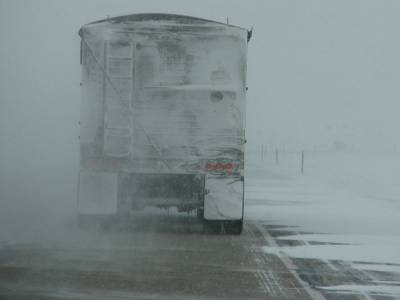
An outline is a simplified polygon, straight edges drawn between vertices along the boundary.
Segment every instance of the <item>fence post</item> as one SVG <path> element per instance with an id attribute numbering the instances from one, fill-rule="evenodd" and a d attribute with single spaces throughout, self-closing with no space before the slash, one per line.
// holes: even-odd
<path id="1" fill-rule="evenodd" d="M 301 154 L 301 172 L 303 175 L 304 171 L 304 151 L 302 151 Z"/>
<path id="2" fill-rule="evenodd" d="M 277 148 L 276 147 L 275 154 L 275 159 L 276 165 L 279 165 L 279 153 Z"/>

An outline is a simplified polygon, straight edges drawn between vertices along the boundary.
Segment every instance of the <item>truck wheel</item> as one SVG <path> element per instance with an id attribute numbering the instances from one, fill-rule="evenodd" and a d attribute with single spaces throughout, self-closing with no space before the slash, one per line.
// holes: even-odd
<path id="1" fill-rule="evenodd" d="M 228 234 L 236 235 L 240 235 L 242 233 L 243 225 L 243 220 L 238 220 L 236 221 L 229 221 L 226 223 L 224 225 L 225 232 Z"/>
<path id="2" fill-rule="evenodd" d="M 99 217 L 94 215 L 84 214 L 78 214 L 77 219 L 79 228 L 82 229 L 90 229 L 99 228 L 101 223 L 101 221 Z"/>
<path id="3" fill-rule="evenodd" d="M 102 230 L 109 227 L 114 221 L 115 223 L 115 217 L 113 216 L 93 215 L 87 214 L 79 214 L 78 217 L 78 227 L 81 229 L 88 230 L 86 229 L 93 230 Z"/>
<path id="4" fill-rule="evenodd" d="M 200 220 L 204 220 L 204 212 L 203 208 L 197 208 L 196 210 L 197 218 Z"/>
<path id="5" fill-rule="evenodd" d="M 216 234 L 220 234 L 222 231 L 223 226 L 221 221 L 214 221 L 204 220 L 203 218 L 203 232 L 205 233 Z"/>

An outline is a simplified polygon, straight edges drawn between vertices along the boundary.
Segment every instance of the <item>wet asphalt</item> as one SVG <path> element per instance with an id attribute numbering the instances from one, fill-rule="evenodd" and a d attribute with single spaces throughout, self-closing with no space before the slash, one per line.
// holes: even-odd
<path id="1" fill-rule="evenodd" d="M 115 222 L 92 224 L 83 228 L 76 227 L 73 233 L 64 238 L 25 243 L 3 243 L 0 247 L 0 299 L 7 299 L 311 299 L 307 292 L 298 280 L 279 258 L 265 255 L 260 249 L 267 244 L 262 233 L 252 224 L 246 224 L 242 236 L 203 233 L 202 223 L 194 215 L 165 215 L 149 216 L 143 215 L 122 224 Z"/>
<path id="2" fill-rule="evenodd" d="M 342 294 L 323 291 L 317 287 L 334 282 L 340 284 L 351 282 L 364 282 L 370 280 L 365 273 L 358 273 L 345 263 L 335 261 L 335 270 L 318 260 L 291 259 L 282 255 L 278 256 L 264 253 L 261 247 L 287 245 L 284 240 L 277 240 L 273 237 L 283 234 L 267 223 L 246 222 L 243 233 L 237 236 L 233 235 L 203 233 L 202 223 L 194 215 L 141 215 L 124 222 L 93 223 L 82 228 L 71 222 L 69 234 L 55 239 L 40 239 L 24 243 L 3 242 L 0 246 L 0 299 L 265 299 L 326 299 L 330 300 L 339 299 L 351 300 L 356 299 L 393 299 L 380 295 Z"/>

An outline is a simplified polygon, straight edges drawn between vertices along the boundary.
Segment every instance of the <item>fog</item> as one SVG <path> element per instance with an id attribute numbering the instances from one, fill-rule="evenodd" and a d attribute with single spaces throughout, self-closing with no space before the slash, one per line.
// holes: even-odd
<path id="1" fill-rule="evenodd" d="M 231 299 L 325 299 L 343 299 L 349 290 L 358 299 L 398 299 L 400 282 L 400 189 L 399 90 L 400 50 L 400 2 L 393 0 L 302 0 L 239 0 L 69 0 L 0 0 L 0 298 L 30 299 L 34 297 L 73 299 L 149 298 L 154 299 L 201 299 L 205 297 Z M 192 16 L 236 25 L 254 31 L 247 52 L 247 83 L 243 79 L 247 31 L 214 23 L 215 28 L 232 28 L 227 44 L 220 44 L 221 36 L 207 46 L 199 38 L 182 52 L 203 68 L 195 77 L 211 74 L 217 78 L 225 71 L 208 67 L 219 60 L 236 72 L 233 90 L 223 90 L 210 78 L 193 100 L 209 100 L 207 126 L 216 114 L 220 124 L 231 122 L 236 103 L 244 99 L 246 83 L 246 148 L 243 160 L 242 118 L 234 136 L 237 149 L 226 147 L 220 136 L 206 136 L 205 149 L 216 137 L 216 150 L 229 149 L 232 156 L 220 162 L 220 154 L 203 166 L 198 154 L 196 163 L 183 159 L 195 174 L 169 174 L 169 181 L 159 174 L 143 174 L 134 170 L 132 161 L 107 157 L 96 161 L 97 150 L 88 142 L 88 159 L 80 166 L 80 138 L 81 100 L 80 27 L 93 21 L 137 13 L 166 13 Z M 121 215 L 104 226 L 84 228 L 78 227 L 78 184 L 83 177 L 88 184 L 84 194 L 107 205 L 128 207 L 128 223 Z M 135 197 L 160 201 L 169 196 L 174 201 L 189 198 L 194 204 L 180 210 L 188 214 L 153 207 L 142 214 L 130 211 Z M 106 56 L 106 44 L 87 41 L 84 47 L 96 49 L 107 59 L 133 61 L 143 45 L 127 39 L 124 44 L 114 37 L 115 47 L 125 47 L 131 57 Z M 147 86 L 142 88 L 175 88 L 170 98 L 179 104 L 203 83 L 188 80 L 192 84 Z M 240 45 L 232 65 L 221 47 L 210 55 L 210 45 Z M 163 135 L 166 147 L 176 143 L 185 154 L 196 147 L 185 147 L 185 136 L 176 130 L 176 140 Z M 93 60 L 100 76 L 94 76 L 92 99 L 110 71 Z M 136 99 L 132 91 L 136 87 L 136 62 L 132 64 L 128 97 L 130 106 Z M 146 64 L 159 49 L 155 47 L 141 62 L 142 70 L 158 73 Z M 233 214 L 220 211 L 220 199 L 233 201 Z M 205 196 L 215 199 L 210 210 L 218 217 L 207 219 Z M 163 118 L 153 115 L 138 120 L 148 127 Z M 196 120 L 196 114 L 181 105 L 180 112 L 190 121 Z M 148 184 L 151 193 L 136 194 L 131 191 Z M 99 124 L 91 136 L 103 141 Z M 175 55 L 178 42 L 164 44 Z M 99 110 L 92 113 L 102 122 L 107 118 Z M 237 101 L 225 110 L 222 99 Z M 180 152 L 170 146 L 170 152 L 180 157 Z M 173 60 L 177 70 L 187 70 Z M 185 133 L 190 130 L 177 121 Z M 127 169 L 117 169 L 122 161 Z M 93 71 L 88 64 L 85 75 Z M 104 86 L 104 104 L 108 97 Z M 80 167 L 89 171 L 83 176 Z M 175 190 L 183 191 L 179 199 Z M 187 136 L 198 138 L 193 131 Z M 160 150 L 158 160 L 164 160 Z"/>
<path id="2" fill-rule="evenodd" d="M 0 34 L 1 38 L 0 57 L 0 204 L 2 232 L 9 231 L 14 222 L 28 227 L 32 216 L 37 219 L 63 212 L 73 213 L 76 202 L 79 147 L 80 84 L 81 74 L 79 60 L 80 42 L 78 31 L 83 24 L 106 17 L 145 12 L 160 12 L 190 15 L 230 23 L 254 30 L 248 53 L 247 147 L 256 154 L 261 144 L 289 149 L 329 149 L 336 140 L 360 151 L 389 152 L 397 151 L 400 141 L 396 138 L 399 126 L 398 81 L 400 42 L 396 37 L 399 24 L 400 3 L 396 1 L 203 1 L 9 1 L 1 0 L 0 5 Z"/>

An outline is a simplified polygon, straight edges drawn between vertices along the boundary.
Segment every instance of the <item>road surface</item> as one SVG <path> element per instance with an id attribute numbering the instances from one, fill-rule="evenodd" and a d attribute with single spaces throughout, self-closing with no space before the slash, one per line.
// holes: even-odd
<path id="1" fill-rule="evenodd" d="M 378 216 L 381 201 L 375 204 L 350 195 L 339 193 L 313 181 L 296 180 L 267 173 L 261 169 L 260 174 L 254 173 L 252 180 L 247 181 L 245 226 L 242 235 L 205 234 L 201 223 L 195 215 L 180 214 L 156 209 L 133 214 L 127 222 L 105 222 L 82 228 L 78 227 L 73 206 L 67 213 L 49 209 L 5 214 L 1 214 L 0 241 L 0 299 L 233 299 L 358 300 L 391 300 L 400 298 L 400 274 L 396 271 L 400 266 L 394 258 L 398 257 L 398 247 L 395 236 L 352 235 L 351 231 L 364 229 L 368 232 L 369 216 L 361 217 L 349 210 L 343 210 L 344 204 L 351 202 L 356 212 L 370 204 Z M 391 215 L 384 211 L 389 226 L 396 215 Z M 330 226 L 342 234 L 328 234 Z M 378 232 L 385 232 L 384 219 L 379 219 L 384 226 Z M 378 245 L 367 243 L 378 239 Z"/>
<path id="2" fill-rule="evenodd" d="M 243 234 L 239 236 L 203 234 L 201 223 L 192 215 L 168 215 L 143 215 L 123 224 L 110 224 L 82 229 L 69 224 L 73 230 L 63 238 L 48 240 L 38 237 L 41 242 L 19 243 L 3 242 L 0 248 L 0 299 L 11 299 L 253 299 L 321 299 L 317 293 L 298 277 L 291 262 L 277 256 L 265 254 L 261 248 L 275 242 L 262 225 L 252 222 L 246 223 Z"/>

